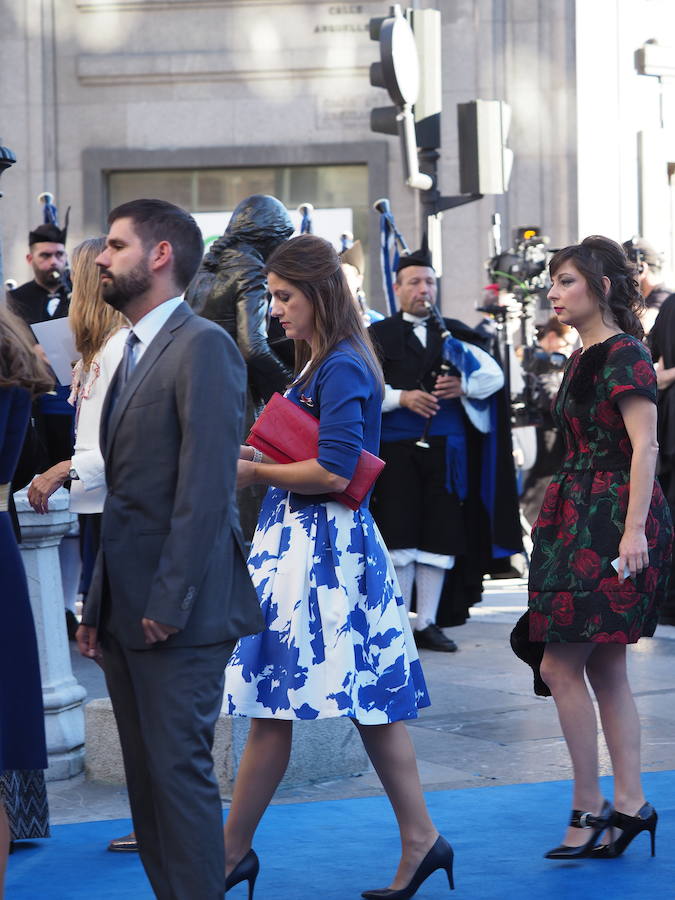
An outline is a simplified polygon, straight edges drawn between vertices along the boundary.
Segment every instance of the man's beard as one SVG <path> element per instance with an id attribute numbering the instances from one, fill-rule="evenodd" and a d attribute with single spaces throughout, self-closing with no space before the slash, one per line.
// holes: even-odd
<path id="1" fill-rule="evenodd" d="M 50 291 L 55 291 L 61 286 L 63 279 L 63 270 L 54 267 L 46 271 L 35 271 L 35 281 L 47 290 Z"/>
<path id="2" fill-rule="evenodd" d="M 130 271 L 124 275 L 113 276 L 104 269 L 102 273 L 107 274 L 110 280 L 102 282 L 101 287 L 102 296 L 105 302 L 121 312 L 136 298 L 148 291 L 151 285 L 151 274 L 146 260 L 142 260 Z"/>

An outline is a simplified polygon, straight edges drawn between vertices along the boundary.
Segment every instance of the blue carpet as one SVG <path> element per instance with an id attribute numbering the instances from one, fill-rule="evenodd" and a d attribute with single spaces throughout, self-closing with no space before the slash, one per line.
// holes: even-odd
<path id="1" fill-rule="evenodd" d="M 675 897 L 675 771 L 645 774 L 645 791 L 658 809 L 657 857 L 650 859 L 648 835 L 642 833 L 620 859 L 607 861 L 550 862 L 542 858 L 545 851 L 559 842 L 571 792 L 569 781 L 433 792 L 426 795 L 434 821 L 455 847 L 456 899 L 501 900 L 514 896 L 566 900 L 573 897 L 606 897 L 615 900 Z M 265 816 L 255 842 L 263 864 L 256 888 L 256 900 L 358 900 L 362 889 L 386 886 L 397 861 L 398 838 L 394 820 L 385 798 L 371 798 L 272 806 Z M 153 900 L 139 860 L 134 855 L 112 854 L 105 849 L 110 838 L 126 833 L 131 825 L 126 819 L 54 827 L 52 840 L 20 845 L 10 859 L 6 900 L 106 900 L 114 898 Z M 435 873 L 415 895 L 422 900 L 450 896 L 443 872 Z M 227 895 L 235 900 L 246 900 L 246 885 L 240 885 Z M 605 791 L 611 794 L 611 779 L 605 779 Z"/>

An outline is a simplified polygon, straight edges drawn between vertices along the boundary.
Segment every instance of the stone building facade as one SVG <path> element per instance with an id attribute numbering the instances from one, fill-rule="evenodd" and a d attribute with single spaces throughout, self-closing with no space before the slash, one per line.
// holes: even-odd
<path id="1" fill-rule="evenodd" d="M 369 246 L 371 299 L 383 306 L 377 257 L 378 221 L 370 206 L 378 197 L 389 196 L 399 227 L 412 246 L 420 239 L 421 223 L 416 193 L 403 185 L 398 142 L 369 130 L 369 108 L 389 102 L 384 92 L 369 85 L 368 68 L 379 52 L 367 33 L 369 17 L 387 14 L 389 4 L 380 0 L 47 0 L 2 0 L 2 52 L 0 56 L 0 138 L 15 151 L 18 162 L 3 178 L 4 199 L 0 208 L 6 278 L 26 279 L 25 235 L 39 220 L 38 193 L 52 190 L 62 211 L 72 206 L 69 245 L 104 230 L 107 208 L 134 196 L 160 196 L 202 213 L 229 210 L 245 195 L 258 191 L 274 193 L 291 208 L 303 202 L 351 211 L 354 233 Z M 490 253 L 490 216 L 501 213 L 506 247 L 514 226 L 536 223 L 557 247 L 577 238 L 579 225 L 579 111 L 577 7 L 589 4 L 568 0 L 411 0 L 410 5 L 441 9 L 443 60 L 443 140 L 439 184 L 445 195 L 459 192 L 456 103 L 478 98 L 507 100 L 513 112 L 509 143 L 516 157 L 509 191 L 445 213 L 443 224 L 444 263 L 443 306 L 446 313 L 472 321 L 486 280 L 484 264 Z M 594 0 L 594 6 L 605 5 L 616 21 L 629 0 Z M 599 33 L 595 47 L 617 48 L 615 37 Z M 637 231 L 637 209 L 616 227 Z"/>

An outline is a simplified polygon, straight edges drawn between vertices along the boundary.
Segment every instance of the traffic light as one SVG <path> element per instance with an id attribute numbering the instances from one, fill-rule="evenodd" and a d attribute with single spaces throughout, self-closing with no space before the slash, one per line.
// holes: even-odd
<path id="1" fill-rule="evenodd" d="M 421 9 L 413 8 L 408 11 L 408 16 L 414 36 L 419 64 L 419 85 L 418 96 L 413 109 L 415 122 L 416 140 L 418 148 L 439 148 L 441 144 L 442 78 L 441 45 L 441 12 L 436 9 Z"/>
<path id="2" fill-rule="evenodd" d="M 406 107 L 411 107 L 417 99 L 419 87 L 419 65 L 414 35 L 407 20 L 403 15 L 399 3 L 391 7 L 390 16 L 369 19 L 370 38 L 379 42 L 380 48 L 380 61 L 372 63 L 370 69 L 370 85 L 386 89 L 394 106 L 374 108 L 371 112 L 371 129 L 377 132 L 395 135 L 399 133 L 397 116 Z"/>
<path id="3" fill-rule="evenodd" d="M 414 34 L 398 3 L 391 7 L 389 17 L 370 19 L 370 39 L 379 41 L 380 61 L 370 64 L 370 85 L 386 89 L 394 106 L 374 108 L 371 112 L 371 130 L 379 133 L 399 135 L 400 139 L 405 182 L 408 186 L 421 190 L 429 190 L 433 185 L 433 181 L 429 176 L 419 172 L 415 126 L 412 108 L 417 100 L 420 85 L 419 64 Z"/>
<path id="4" fill-rule="evenodd" d="M 502 101 L 476 100 L 458 105 L 459 160 L 460 164 L 460 191 L 464 194 L 500 194 L 507 192 L 513 161 L 513 152 L 506 146 L 511 116 L 510 106 Z"/>

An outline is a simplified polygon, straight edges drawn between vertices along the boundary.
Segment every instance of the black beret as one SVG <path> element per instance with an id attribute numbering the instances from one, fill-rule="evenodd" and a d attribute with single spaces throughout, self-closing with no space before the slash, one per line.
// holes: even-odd
<path id="1" fill-rule="evenodd" d="M 29 245 L 41 242 L 49 242 L 65 244 L 67 231 L 67 226 L 62 229 L 55 225 L 48 223 L 37 226 L 35 229 L 30 231 L 28 241 Z"/>
<path id="2" fill-rule="evenodd" d="M 399 272 L 404 268 L 412 266 L 428 267 L 433 269 L 432 256 L 426 246 L 421 249 L 415 251 L 409 254 L 400 256 L 395 272 Z"/>

